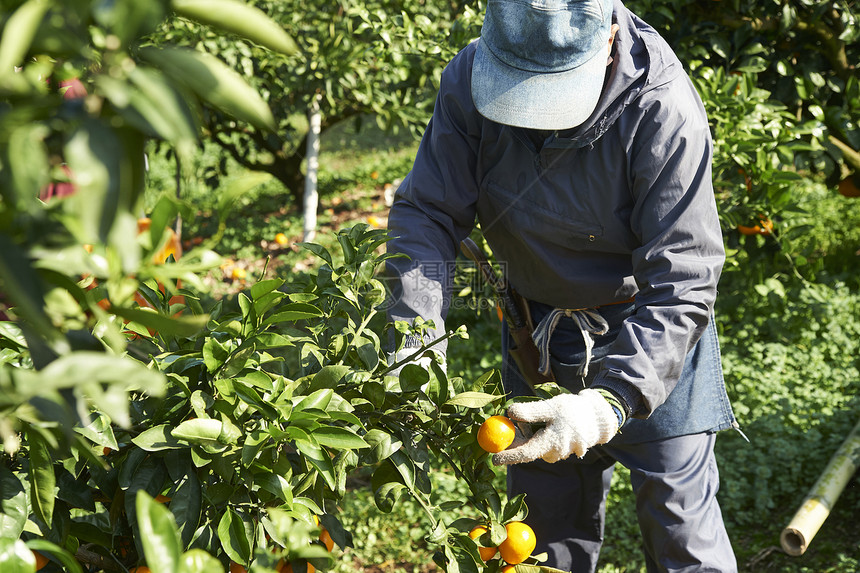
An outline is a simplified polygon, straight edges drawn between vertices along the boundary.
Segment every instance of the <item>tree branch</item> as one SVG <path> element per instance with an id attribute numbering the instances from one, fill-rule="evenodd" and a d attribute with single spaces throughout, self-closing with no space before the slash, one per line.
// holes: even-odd
<path id="1" fill-rule="evenodd" d="M 845 162 L 847 164 L 856 172 L 860 172 L 860 153 L 849 145 L 831 134 L 828 137 L 830 142 L 841 151 Z"/>

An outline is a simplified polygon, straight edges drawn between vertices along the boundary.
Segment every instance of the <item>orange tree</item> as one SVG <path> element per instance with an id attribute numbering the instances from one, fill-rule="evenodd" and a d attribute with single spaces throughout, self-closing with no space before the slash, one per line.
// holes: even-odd
<path id="1" fill-rule="evenodd" d="M 337 503 L 345 494 L 346 475 L 359 468 L 372 468 L 376 505 L 388 511 L 403 494 L 416 498 L 431 518 L 430 540 L 439 547 L 438 561 L 451 570 L 476 570 L 482 561 L 468 532 L 478 521 L 489 525 L 494 544 L 505 540 L 504 525 L 525 515 L 523 499 L 504 501 L 492 487 L 492 468 L 473 436 L 484 417 L 502 407 L 496 373 L 469 384 L 407 363 L 395 378 L 382 350 L 384 289 L 373 273 L 384 260 L 373 253 L 385 237 L 362 226 L 339 234 L 339 263 L 319 245 L 306 245 L 325 262 L 300 285 L 276 280 L 257 282 L 233 301 L 206 302 L 198 275 L 219 262 L 216 254 L 202 247 L 161 265 L 151 259 L 169 239 L 168 224 L 187 207 L 166 195 L 154 202 L 148 232 L 137 234 L 137 221 L 147 187 L 145 141 L 163 140 L 182 157 L 198 142 L 202 116 L 217 111 L 262 130 L 275 126 L 266 103 L 213 54 L 148 42 L 148 37 L 173 11 L 272 49 L 290 51 L 292 42 L 259 11 L 232 0 L 129 2 L 29 0 L 4 4 L 0 45 L 0 311 L 0 431 L 6 455 L 0 469 L 0 570 L 99 570 L 206 571 L 225 567 L 301 571 L 330 565 L 327 537 L 343 548 L 352 542 L 337 517 Z M 476 518 L 453 523 L 445 518 L 449 503 L 433 498 L 428 477 L 431 454 L 439 457 L 469 485 Z M 262 179 L 250 174 L 225 191 L 221 208 Z M 66 98 L 64 83 L 74 79 L 85 89 Z M 412 326 L 395 325 L 396 340 Z"/>
<path id="2" fill-rule="evenodd" d="M 283 184 L 296 204 L 301 204 L 303 188 L 302 163 L 306 154 L 307 115 L 312 99 L 319 98 L 322 131 L 345 120 L 363 121 L 370 116 L 385 129 L 407 129 L 417 132 L 427 123 L 443 66 L 457 49 L 479 33 L 481 2 L 426 2 L 418 0 L 341 0 L 316 4 L 298 0 L 256 0 L 252 3 L 260 7 L 294 37 L 300 50 L 290 58 L 267 50 L 243 39 L 219 34 L 195 21 L 180 19 L 169 21 L 154 36 L 155 41 L 182 41 L 219 54 L 229 65 L 266 96 L 279 128 L 275 133 L 235 122 L 230 116 L 216 111 L 205 116 L 205 126 L 213 141 L 236 162 L 249 169 L 269 173 Z M 207 166 L 215 186 L 224 173 L 224 162 Z"/>

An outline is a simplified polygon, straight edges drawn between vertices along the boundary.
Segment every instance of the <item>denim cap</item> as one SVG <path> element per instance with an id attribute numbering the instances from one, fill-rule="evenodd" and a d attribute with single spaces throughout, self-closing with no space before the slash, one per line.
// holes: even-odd
<path id="1" fill-rule="evenodd" d="M 479 113 L 492 121 L 523 128 L 563 130 L 580 125 L 590 116 L 596 107 L 602 90 L 607 63 L 613 0 L 489 0 L 480 38 L 477 43 L 471 79 L 472 98 Z"/>

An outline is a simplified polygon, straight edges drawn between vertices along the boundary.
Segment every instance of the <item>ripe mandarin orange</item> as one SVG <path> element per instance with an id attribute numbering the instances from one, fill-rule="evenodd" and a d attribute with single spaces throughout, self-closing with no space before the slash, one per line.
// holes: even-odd
<path id="1" fill-rule="evenodd" d="M 323 528 L 319 538 L 323 543 L 328 551 L 332 551 L 334 546 L 334 542 L 329 532 L 324 528 Z"/>
<path id="2" fill-rule="evenodd" d="M 528 557 L 532 553 L 536 546 L 536 538 L 533 530 L 527 524 L 517 521 L 506 524 L 507 539 L 499 545 L 499 551 L 503 560 L 507 563 L 513 565 L 520 563 Z"/>
<path id="3" fill-rule="evenodd" d="M 477 436 L 477 440 L 482 449 L 490 453 L 496 453 L 504 450 L 511 445 L 514 439 L 515 431 L 513 422 L 504 416 L 496 415 L 487 419 L 480 427 Z"/>
<path id="4" fill-rule="evenodd" d="M 493 558 L 498 551 L 498 547 L 483 547 L 479 546 L 478 550 L 482 560 L 487 561 Z M 488 531 L 486 527 L 482 525 L 478 525 L 470 531 L 469 536 L 471 539 L 475 540 Z"/>
<path id="5" fill-rule="evenodd" d="M 37 551 L 32 551 L 36 561 L 36 571 L 38 571 L 45 567 L 49 561 L 44 555 Z"/>

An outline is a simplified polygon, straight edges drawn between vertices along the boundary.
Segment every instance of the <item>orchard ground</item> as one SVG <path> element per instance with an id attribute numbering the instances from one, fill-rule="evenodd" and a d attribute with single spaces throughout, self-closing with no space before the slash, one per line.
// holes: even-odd
<path id="1" fill-rule="evenodd" d="M 808 202 L 776 222 L 775 236 L 748 236 L 726 229 L 729 254 L 717 309 L 727 382 L 741 426 L 751 443 L 732 431 L 722 433 L 717 445 L 722 477 L 720 499 L 742 571 L 841 572 L 860 570 L 860 483 L 855 475 L 803 557 L 788 557 L 779 548 L 779 535 L 860 412 L 858 370 L 860 351 L 860 297 L 856 278 L 843 270 L 857 264 L 860 245 L 860 202 L 817 184 L 803 190 Z M 349 124 L 323 134 L 316 243 L 331 245 L 337 230 L 361 222 L 384 229 L 387 222 L 386 190 L 407 175 L 418 144 L 410 134 L 384 135 L 370 127 L 357 131 Z M 205 277 L 212 297 L 228 299 L 263 276 L 287 278 L 306 272 L 316 260 L 295 244 L 302 240 L 301 211 L 274 180 L 238 200 L 219 242 L 212 247 L 226 259 L 223 266 Z M 428 526 L 420 509 L 405 501 L 387 515 L 375 508 L 368 474 L 352 476 L 341 519 L 354 535 L 357 546 L 339 554 L 335 571 L 420 572 L 437 570 L 424 538 Z M 644 572 L 632 493 L 625 468 L 618 467 L 608 501 L 606 540 L 601 558 L 600 573 Z M 185 249 L 210 239 L 218 225 L 214 212 L 218 194 L 205 187 L 206 180 L 217 189 L 242 171 L 235 164 L 220 162 L 211 149 L 200 155 L 196 174 L 185 181 L 180 197 L 192 204 L 198 216 L 182 222 Z M 497 314 L 464 306 L 449 315 L 449 328 L 467 324 L 471 337 L 451 345 L 449 370 L 473 378 L 500 364 Z M 150 154 L 152 188 L 174 189 L 172 162 L 154 150 Z M 434 473 L 434 490 L 468 492 L 452 475 L 441 471 Z M 773 270 L 788 258 L 795 273 L 807 277 L 812 263 L 819 279 L 814 285 Z M 504 471 L 496 470 L 496 487 L 504 490 Z M 780 230 L 808 226 L 801 235 Z M 287 242 L 275 240 L 279 232 L 287 236 Z M 808 253 L 821 253 L 817 262 Z"/>

